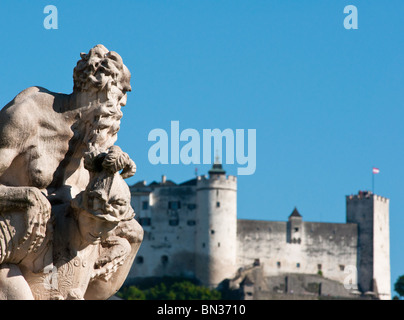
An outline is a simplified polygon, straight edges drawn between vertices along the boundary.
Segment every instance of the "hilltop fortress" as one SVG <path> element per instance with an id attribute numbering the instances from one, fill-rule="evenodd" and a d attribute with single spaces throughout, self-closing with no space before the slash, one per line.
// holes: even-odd
<path id="1" fill-rule="evenodd" d="M 295 207 L 287 221 L 269 221 L 237 219 L 237 177 L 227 176 L 220 163 L 215 163 L 207 176 L 199 176 L 179 185 L 163 177 L 161 182 L 153 182 L 148 185 L 143 181 L 131 186 L 132 206 L 137 214 L 136 218 L 144 229 L 144 239 L 128 278 L 133 279 L 164 276 L 183 276 L 197 279 L 206 286 L 215 287 L 225 285 L 245 299 L 298 298 L 317 298 L 323 296 L 350 298 L 364 297 L 382 299 L 391 299 L 389 241 L 389 199 L 367 192 L 360 192 L 346 197 L 346 223 L 306 222 Z"/>

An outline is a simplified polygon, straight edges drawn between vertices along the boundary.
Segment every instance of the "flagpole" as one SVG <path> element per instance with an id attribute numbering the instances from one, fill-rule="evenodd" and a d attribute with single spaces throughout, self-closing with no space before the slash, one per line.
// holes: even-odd
<path id="1" fill-rule="evenodd" d="M 374 167 L 373 166 L 372 173 L 372 192 L 374 195 L 374 183 L 375 177 L 374 179 L 375 174 L 377 174 L 381 171 L 378 168 Z"/>
<path id="2" fill-rule="evenodd" d="M 372 169 L 372 194 L 374 194 L 374 177 L 375 175 Z"/>

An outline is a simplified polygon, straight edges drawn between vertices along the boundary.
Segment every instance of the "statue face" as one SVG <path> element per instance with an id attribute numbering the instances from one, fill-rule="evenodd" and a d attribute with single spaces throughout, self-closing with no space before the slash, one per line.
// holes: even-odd
<path id="1" fill-rule="evenodd" d="M 72 200 L 72 205 L 75 210 L 75 218 L 78 223 L 79 230 L 82 238 L 89 243 L 95 243 L 107 237 L 109 232 L 121 222 L 133 219 L 134 212 L 131 206 L 131 194 L 128 186 L 120 174 L 116 172 L 112 175 L 105 170 L 100 171 L 102 172 L 94 171 L 86 190 L 80 193 L 77 197 Z M 96 170 L 95 166 L 93 169 Z"/>
<path id="2" fill-rule="evenodd" d="M 112 183 L 108 193 L 105 184 L 101 183 L 94 183 L 94 189 L 86 191 L 86 207 L 87 211 L 98 217 L 111 221 L 122 218 L 128 213 L 133 212 L 133 211 L 130 205 L 131 195 L 128 186 L 118 174 L 112 179 Z"/>
<path id="3" fill-rule="evenodd" d="M 81 237 L 88 243 L 97 243 L 103 238 L 107 238 L 107 233 L 116 227 L 121 220 L 127 220 L 133 218 L 134 213 L 130 203 L 131 197 L 129 188 L 118 172 L 115 176 L 110 178 L 110 185 L 107 179 L 100 177 L 100 179 L 95 179 L 88 189 L 75 199 L 76 203 L 75 205 L 79 210 L 76 216 Z"/>
<path id="4" fill-rule="evenodd" d="M 115 102 L 115 104 L 119 106 L 119 108 L 126 105 L 127 99 L 127 93 L 122 91 L 118 88 L 115 86 L 113 86 L 110 90 L 108 94 L 108 96 L 111 100 Z"/>
<path id="5" fill-rule="evenodd" d="M 78 216 L 78 225 L 80 234 L 83 240 L 88 243 L 95 244 L 100 242 L 101 238 L 105 237 L 109 231 L 113 230 L 117 224 L 116 222 L 112 222 L 98 217 L 86 211 L 82 210 Z"/>
<path id="6" fill-rule="evenodd" d="M 124 216 L 129 212 L 133 212 L 133 211 L 130 205 L 130 192 L 124 180 L 118 175 L 113 179 L 109 194 L 106 191 L 103 185 L 98 185 L 102 188 L 97 188 L 86 192 L 85 200 L 86 202 L 86 209 L 81 211 L 78 217 L 79 228 L 82 238 L 89 243 L 97 243 L 102 238 L 118 224 L 119 218 Z"/>

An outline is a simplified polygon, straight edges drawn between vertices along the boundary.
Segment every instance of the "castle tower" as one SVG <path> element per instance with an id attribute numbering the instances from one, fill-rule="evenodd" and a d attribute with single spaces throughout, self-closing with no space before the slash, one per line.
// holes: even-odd
<path id="1" fill-rule="evenodd" d="M 216 287 L 221 281 L 234 275 L 236 267 L 237 222 L 237 178 L 233 176 L 227 176 L 221 164 L 216 160 L 212 168 L 209 172 L 209 178 L 202 176 L 197 178 L 197 204 L 196 223 L 195 246 L 195 273 L 197 278 L 205 285 L 211 287 Z"/>
<path id="2" fill-rule="evenodd" d="M 389 199 L 379 196 L 367 191 L 361 192 L 356 195 L 346 196 L 347 223 L 354 223 L 358 224 L 358 257 L 357 261 L 358 281 L 359 290 L 364 293 L 374 293 L 381 299 L 391 299 L 390 268 L 390 251 L 389 228 Z"/>
<path id="3" fill-rule="evenodd" d="M 294 243 L 301 244 L 302 240 L 302 232 L 303 234 L 302 225 L 302 217 L 298 211 L 296 207 L 290 216 L 289 215 L 287 226 L 287 242 L 290 243 Z"/>

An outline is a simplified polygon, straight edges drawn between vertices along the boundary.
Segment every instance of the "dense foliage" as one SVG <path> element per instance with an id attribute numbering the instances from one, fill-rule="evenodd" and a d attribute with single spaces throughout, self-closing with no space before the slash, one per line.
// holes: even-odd
<path id="1" fill-rule="evenodd" d="M 399 296 L 404 298 L 404 275 L 403 275 L 399 277 L 395 283 L 394 289 L 399 295 Z"/>
<path id="2" fill-rule="evenodd" d="M 138 286 L 132 285 L 121 288 L 117 295 L 119 297 L 126 300 L 218 300 L 222 297 L 219 291 L 195 284 L 188 280 L 173 281 L 166 278 L 160 282 L 148 288 L 139 288 Z"/>

